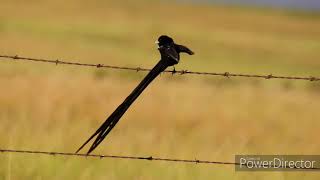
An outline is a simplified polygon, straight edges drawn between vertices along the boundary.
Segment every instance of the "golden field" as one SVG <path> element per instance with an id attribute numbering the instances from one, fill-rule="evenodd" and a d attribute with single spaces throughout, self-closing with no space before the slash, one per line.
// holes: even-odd
<path id="1" fill-rule="evenodd" d="M 31 1 L 27 3 L 17 0 L 0 2 L 0 54 L 16 55 L 43 58 L 136 67 L 151 67 L 160 59 L 154 42 L 161 33 L 173 36 L 176 42 L 187 45 L 197 53 L 193 56 L 183 56 L 180 64 L 175 68 L 197 71 L 273 74 L 277 75 L 320 76 L 320 14 L 314 13 L 256 8 L 234 7 L 150 1 L 128 1 L 124 2 L 95 0 L 96 1 Z M 234 161 L 234 154 L 319 154 L 320 145 L 317 140 L 320 127 L 320 82 L 311 82 L 234 78 L 224 78 L 203 76 L 162 74 L 146 90 L 131 107 L 110 135 L 94 153 L 103 154 L 162 157 L 219 161 Z M 0 148 L 49 151 L 74 152 L 122 101 L 140 81 L 146 73 L 138 72 L 122 71 L 25 62 L 0 61 L 0 81 L 1 85 L 0 102 Z M 189 164 L 112 159 L 102 159 L 42 156 L 19 154 L 0 154 L 0 179 L 10 180 L 23 179 L 241 179 L 318 179 L 320 174 L 310 172 L 258 172 L 235 172 L 233 166 L 221 165 Z"/>

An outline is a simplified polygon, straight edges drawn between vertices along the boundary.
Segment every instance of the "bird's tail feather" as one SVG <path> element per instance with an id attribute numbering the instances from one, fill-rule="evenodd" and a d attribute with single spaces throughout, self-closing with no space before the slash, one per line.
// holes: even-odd
<path id="1" fill-rule="evenodd" d="M 168 67 L 167 63 L 164 61 L 160 60 L 156 65 L 146 76 L 124 101 L 121 105 L 117 107 L 117 108 L 96 131 L 76 152 L 77 153 L 88 143 L 96 136 L 98 136 L 97 137 L 91 146 L 87 154 L 89 154 L 100 144 L 113 128 L 117 123 L 130 106 L 143 91 L 156 77 Z"/>

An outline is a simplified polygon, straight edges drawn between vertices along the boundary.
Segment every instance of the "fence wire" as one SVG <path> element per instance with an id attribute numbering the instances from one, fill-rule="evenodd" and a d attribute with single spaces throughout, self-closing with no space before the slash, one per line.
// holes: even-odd
<path id="1" fill-rule="evenodd" d="M 39 151 L 25 150 L 4 149 L 0 149 L 0 153 L 9 153 L 32 154 L 38 155 L 61 156 L 66 156 L 81 157 L 85 158 L 89 157 L 102 159 L 107 158 L 124 159 L 137 160 L 160 161 L 164 161 L 186 163 L 207 164 L 230 165 L 235 165 L 237 166 L 241 164 L 236 162 L 216 161 L 189 159 L 163 158 L 159 157 L 147 156 L 129 156 L 115 155 L 87 154 L 82 154 L 62 152 Z M 7 55 L 0 55 L 0 60 L 15 60 L 35 62 L 51 63 L 57 65 L 61 64 L 62 65 L 85 66 L 89 67 L 100 68 L 116 69 L 121 70 L 127 70 L 139 72 L 140 71 L 149 71 L 152 69 L 137 67 L 113 66 L 112 65 L 96 64 L 85 63 L 66 61 L 58 59 L 54 60 L 50 59 L 46 59 L 25 57 L 21 57 L 17 55 L 13 56 Z M 201 72 L 185 70 L 181 70 L 177 71 L 173 70 L 166 70 L 165 73 L 179 74 L 208 75 L 214 76 L 233 77 L 257 78 L 268 79 L 277 79 L 298 80 L 315 81 L 319 81 L 320 78 L 311 76 L 310 77 L 288 76 L 278 76 L 270 74 L 266 75 L 248 74 L 242 74 L 226 72 L 222 73 L 210 72 Z M 308 168 L 313 169 L 320 170 L 320 168 Z"/>
<path id="2" fill-rule="evenodd" d="M 138 67 L 134 67 L 116 66 L 100 64 L 83 63 L 77 62 L 66 61 L 59 59 L 54 59 L 56 60 L 50 59 L 33 58 L 27 57 L 21 57 L 17 55 L 13 56 L 7 55 L 0 55 L 0 60 L 14 60 L 27 61 L 36 62 L 51 63 L 57 65 L 61 64 L 64 65 L 83 66 L 99 68 L 117 69 L 120 70 L 127 70 L 139 72 L 140 71 L 149 71 L 152 69 Z M 316 81 L 320 81 L 320 78 L 318 77 L 311 76 L 307 77 L 295 76 L 281 76 L 270 74 L 265 75 L 251 74 L 243 74 L 226 72 L 222 73 L 210 72 L 201 72 L 185 70 L 181 70 L 177 71 L 173 70 L 166 70 L 165 73 L 178 74 L 182 75 L 185 74 L 202 75 L 217 76 L 221 76 L 229 78 L 232 77 L 258 78 L 267 79 L 276 79 L 297 80 Z"/>
<path id="3" fill-rule="evenodd" d="M 74 153 L 60 152 L 40 151 L 24 150 L 4 149 L 0 149 L 0 153 L 12 153 L 27 154 L 42 155 L 46 155 L 55 157 L 64 156 L 71 156 L 79 158 L 86 158 L 88 157 L 102 159 L 110 158 L 117 159 L 139 160 L 156 161 L 162 161 L 171 162 L 184 163 L 205 164 L 227 165 L 231 165 L 238 166 L 242 165 L 248 167 L 248 168 L 252 165 L 246 164 L 241 164 L 237 162 L 215 161 L 193 159 L 183 159 L 169 158 L 165 158 L 149 156 L 133 156 L 113 155 L 89 154 L 80 154 Z M 303 167 L 297 167 L 283 166 L 280 169 L 304 170 L 320 170 L 320 168 L 318 167 L 305 168 Z"/>
<path id="4" fill-rule="evenodd" d="M 102 159 L 106 158 L 123 159 L 139 160 L 158 161 L 181 162 L 184 163 L 198 163 L 207 164 L 236 165 L 240 165 L 239 163 L 231 162 L 215 161 L 201 160 L 193 159 L 195 160 L 188 159 L 184 159 L 164 158 L 148 156 L 145 157 L 141 156 L 133 156 L 107 155 L 87 154 L 68 153 L 64 152 L 56 152 L 40 151 L 22 150 L 4 149 L 0 149 L 0 153 L 10 153 L 31 154 L 45 155 L 54 156 L 70 156 L 86 158 L 89 157 Z"/>

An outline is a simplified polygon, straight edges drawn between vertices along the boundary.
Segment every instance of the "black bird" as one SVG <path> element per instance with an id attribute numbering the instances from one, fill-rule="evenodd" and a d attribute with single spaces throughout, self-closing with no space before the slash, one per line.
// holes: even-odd
<path id="1" fill-rule="evenodd" d="M 91 146 L 87 154 L 91 153 L 104 139 L 110 132 L 130 106 L 143 91 L 155 78 L 169 66 L 172 66 L 179 63 L 180 57 L 179 53 L 186 53 L 190 55 L 195 54 L 191 50 L 186 47 L 182 45 L 175 44 L 172 38 L 165 35 L 161 35 L 156 42 L 158 45 L 158 49 L 161 55 L 161 59 L 155 66 L 146 76 L 124 101 L 122 104 L 117 107 L 117 108 L 95 132 L 76 152 L 77 153 L 92 139 L 97 136 L 95 140 Z"/>

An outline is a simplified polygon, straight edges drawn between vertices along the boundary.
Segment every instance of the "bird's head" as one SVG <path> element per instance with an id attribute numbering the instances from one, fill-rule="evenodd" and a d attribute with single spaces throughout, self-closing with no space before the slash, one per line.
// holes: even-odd
<path id="1" fill-rule="evenodd" d="M 173 39 L 166 35 L 161 35 L 155 43 L 158 44 L 159 48 L 160 47 L 164 45 L 168 45 L 174 43 Z"/>

